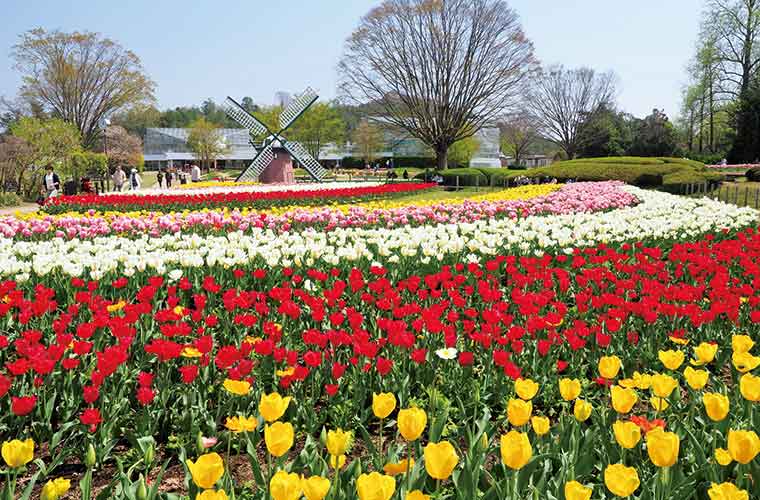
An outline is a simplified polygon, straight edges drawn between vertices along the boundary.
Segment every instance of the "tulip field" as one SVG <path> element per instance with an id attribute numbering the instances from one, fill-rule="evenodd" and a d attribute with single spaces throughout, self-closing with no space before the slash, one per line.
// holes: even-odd
<path id="1" fill-rule="evenodd" d="M 760 212 L 708 199 L 686 198 L 612 182 L 537 185 L 477 191 L 464 198 L 424 197 L 440 189 L 419 183 L 300 186 L 296 189 L 224 185 L 149 194 L 60 197 L 37 213 L 0 217 L 0 498 L 318 500 L 530 499 L 545 500 L 743 500 L 760 498 L 760 271 Z"/>

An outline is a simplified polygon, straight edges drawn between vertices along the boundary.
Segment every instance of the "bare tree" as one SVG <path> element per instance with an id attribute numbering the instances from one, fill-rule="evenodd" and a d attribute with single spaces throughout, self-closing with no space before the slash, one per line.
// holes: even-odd
<path id="1" fill-rule="evenodd" d="M 140 164 L 142 156 L 142 142 L 140 138 L 131 134 L 124 128 L 120 126 L 110 126 L 105 129 L 104 139 L 97 150 L 104 152 L 108 159 L 109 167 L 114 166 L 123 166 L 121 167 L 134 166 Z"/>
<path id="2" fill-rule="evenodd" d="M 611 103 L 615 95 L 615 77 L 612 72 L 598 73 L 589 68 L 567 69 L 561 66 L 552 66 L 537 77 L 529 92 L 528 106 L 542 135 L 562 149 L 570 159 L 574 158 L 580 145 L 579 129 L 586 117 L 598 109 L 601 105 Z"/>
<path id="3" fill-rule="evenodd" d="M 366 106 L 382 120 L 406 131 L 433 149 L 436 155 L 438 168 L 446 169 L 448 149 L 455 142 L 473 135 L 484 126 L 495 121 L 521 92 L 528 75 L 535 67 L 532 44 L 525 35 L 514 11 L 502 0 L 386 0 L 362 18 L 359 26 L 347 40 L 344 54 L 339 64 L 341 94 L 351 103 Z"/>
<path id="4" fill-rule="evenodd" d="M 79 130 L 85 147 L 94 147 L 102 129 L 99 124 L 109 114 L 132 105 L 152 101 L 155 84 L 144 74 L 140 60 L 137 56 L 114 41 L 95 33 L 85 32 L 64 33 L 59 31 L 48 32 L 38 27 L 21 35 L 20 40 L 13 48 L 12 55 L 23 79 L 21 96 L 29 102 L 43 107 L 54 115 L 75 124 Z"/>
<path id="5" fill-rule="evenodd" d="M 746 92 L 760 64 L 760 51 L 757 46 L 758 38 L 760 34 L 760 0 L 710 0 L 707 5 L 703 34 L 714 40 L 715 59 L 719 62 L 721 91 L 733 97 L 738 97 Z"/>
<path id="6" fill-rule="evenodd" d="M 526 111 L 522 111 L 509 115 L 500 125 L 502 151 L 506 152 L 514 156 L 514 164 L 519 165 L 523 157 L 529 153 L 531 148 L 539 138 L 539 133 L 532 118 Z"/>

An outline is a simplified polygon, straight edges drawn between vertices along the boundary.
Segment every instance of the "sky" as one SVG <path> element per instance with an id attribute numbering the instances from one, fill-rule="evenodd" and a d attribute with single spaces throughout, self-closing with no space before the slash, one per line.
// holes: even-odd
<path id="1" fill-rule="evenodd" d="M 277 91 L 299 92 L 308 86 L 315 88 L 325 100 L 336 94 L 336 68 L 345 40 L 365 14 L 381 0 L 154 0 L 106 1 L 88 0 L 2 0 L 3 19 L 0 34 L 0 95 L 14 97 L 21 81 L 9 54 L 20 33 L 38 26 L 50 30 L 100 32 L 138 54 L 148 75 L 156 82 L 158 107 L 162 109 L 185 105 L 198 105 L 208 97 L 220 103 L 228 94 L 234 97 L 251 96 L 257 104 L 272 104 Z M 508 0 L 509 5 L 516 10 L 542 64 L 560 63 L 568 67 L 587 66 L 601 71 L 612 70 L 619 76 L 619 108 L 638 116 L 649 114 L 653 108 L 663 109 L 670 115 L 677 114 L 681 90 L 686 82 L 685 67 L 693 53 L 703 0 Z"/>

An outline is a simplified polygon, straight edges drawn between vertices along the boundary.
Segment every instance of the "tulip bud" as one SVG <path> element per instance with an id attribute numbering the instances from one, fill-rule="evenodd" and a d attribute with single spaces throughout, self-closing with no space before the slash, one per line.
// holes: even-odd
<path id="1" fill-rule="evenodd" d="M 155 455 L 154 445 L 153 447 L 152 443 L 145 451 L 144 456 L 144 461 L 147 467 L 150 467 L 154 459 Z"/>
<path id="2" fill-rule="evenodd" d="M 204 443 L 203 440 L 203 434 L 200 430 L 197 435 L 196 444 L 198 454 L 203 454 L 205 449 Z"/>
<path id="3" fill-rule="evenodd" d="M 96 463 L 96 452 L 94 447 L 91 442 L 88 446 L 85 458 L 85 465 L 89 468 L 93 468 Z"/>
<path id="4" fill-rule="evenodd" d="M 146 500 L 147 498 L 147 490 L 144 478 L 141 474 L 140 476 L 139 483 L 137 491 L 137 499 L 140 500 Z"/>

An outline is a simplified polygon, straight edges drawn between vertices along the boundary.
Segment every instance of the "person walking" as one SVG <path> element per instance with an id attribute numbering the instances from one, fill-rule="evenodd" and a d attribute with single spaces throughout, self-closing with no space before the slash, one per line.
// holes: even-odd
<path id="1" fill-rule="evenodd" d="M 164 175 L 163 171 L 159 169 L 157 173 L 157 188 L 160 189 L 164 187 Z"/>
<path id="2" fill-rule="evenodd" d="M 191 168 L 191 181 L 194 182 L 200 182 L 201 172 L 201 171 L 197 164 L 193 164 Z"/>
<path id="3" fill-rule="evenodd" d="M 141 178 L 137 170 L 138 169 L 133 168 L 131 171 L 130 176 L 130 189 L 133 190 L 139 190 L 141 186 Z"/>
<path id="4" fill-rule="evenodd" d="M 49 198 L 57 195 L 60 188 L 60 181 L 59 176 L 55 173 L 54 168 L 51 164 L 47 168 L 47 172 L 44 178 L 45 197 Z"/>
<path id="5" fill-rule="evenodd" d="M 171 188 L 173 178 L 174 174 L 173 170 L 169 169 L 171 170 L 167 170 L 165 177 L 166 181 L 166 186 L 167 188 Z"/>
<path id="6" fill-rule="evenodd" d="M 126 181 L 126 175 L 124 171 L 121 166 L 118 166 L 112 176 L 112 180 L 114 184 L 114 190 L 118 192 L 122 190 L 123 186 Z"/>

